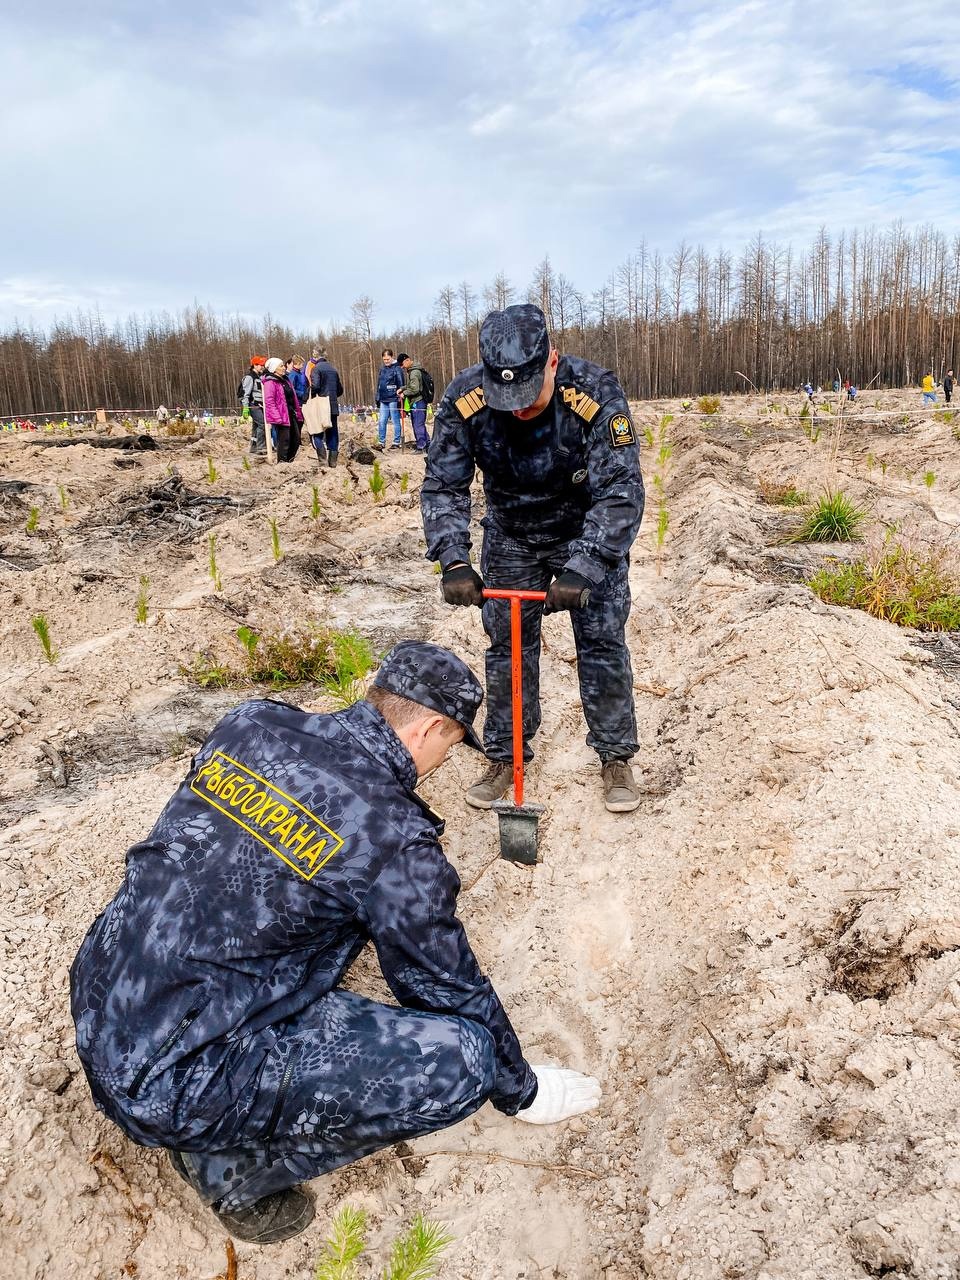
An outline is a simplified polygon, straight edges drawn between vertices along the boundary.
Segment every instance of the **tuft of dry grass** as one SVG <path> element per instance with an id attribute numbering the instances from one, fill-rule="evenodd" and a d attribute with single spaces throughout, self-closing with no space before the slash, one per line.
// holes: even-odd
<path id="1" fill-rule="evenodd" d="M 313 624 L 261 633 L 242 625 L 235 634 L 243 649 L 238 661 L 236 650 L 225 657 L 210 650 L 198 653 L 190 664 L 181 667 L 182 673 L 202 687 L 226 687 L 250 683 L 271 685 L 276 690 L 307 683 L 318 684 L 342 705 L 347 705 L 363 696 L 364 681 L 375 660 L 370 642 L 354 630 L 341 631 Z"/>
<path id="2" fill-rule="evenodd" d="M 860 609 L 879 619 L 901 626 L 935 631 L 960 629 L 960 566 L 952 552 L 943 546 L 934 547 L 910 544 L 908 540 L 888 534 L 880 544 L 867 550 L 850 563 L 825 564 L 809 581 L 808 585 L 824 602 Z"/>
<path id="3" fill-rule="evenodd" d="M 758 480 L 758 489 L 762 500 L 769 505 L 777 505 L 789 507 L 804 506 L 807 501 L 807 494 L 797 488 L 796 480 L 791 477 L 782 481 L 765 476 L 761 476 Z"/>

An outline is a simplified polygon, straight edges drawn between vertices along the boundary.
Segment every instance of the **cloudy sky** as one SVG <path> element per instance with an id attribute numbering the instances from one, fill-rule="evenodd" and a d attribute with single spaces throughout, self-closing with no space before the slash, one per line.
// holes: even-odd
<path id="1" fill-rule="evenodd" d="M 524 288 L 542 255 L 589 292 L 643 240 L 667 251 L 680 239 L 736 249 L 755 232 L 802 243 L 823 223 L 833 230 L 901 220 L 960 231 L 960 38 L 955 7 L 941 0 L 748 0 L 744 3 L 600 0 L 329 0 L 165 0 L 92 0 L 87 6 L 40 0 L 6 21 L 0 163 L 5 179 L 0 207 L 0 322 L 49 320 L 95 304 L 106 317 L 202 305 L 314 327 L 346 316 L 361 293 L 375 299 L 377 327 L 429 315 L 439 288 L 466 279 L 479 289 L 499 271 Z"/>

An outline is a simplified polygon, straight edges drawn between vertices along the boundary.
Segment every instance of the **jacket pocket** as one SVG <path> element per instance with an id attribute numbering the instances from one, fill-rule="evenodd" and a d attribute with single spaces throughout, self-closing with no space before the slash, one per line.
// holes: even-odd
<path id="1" fill-rule="evenodd" d="M 128 1098 L 135 1099 L 148 1075 L 153 1068 L 174 1046 L 201 1013 L 205 1005 L 201 1005 L 188 1011 L 176 1028 L 169 1035 L 152 1055 L 144 1061 L 126 1092 Z"/>
<path id="2" fill-rule="evenodd" d="M 273 1107 L 260 1139 L 268 1149 L 269 1158 L 269 1144 L 279 1122 L 295 1069 L 302 1054 L 303 1047 L 302 1043 L 296 1043 L 291 1048 L 279 1083 Z"/>

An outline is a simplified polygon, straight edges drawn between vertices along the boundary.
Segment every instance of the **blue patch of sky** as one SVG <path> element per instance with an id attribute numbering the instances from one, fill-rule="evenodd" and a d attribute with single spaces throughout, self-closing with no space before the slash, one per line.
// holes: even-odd
<path id="1" fill-rule="evenodd" d="M 932 65 L 928 64 L 910 62 L 877 69 L 877 73 L 883 78 L 898 87 L 910 89 L 940 102 L 960 101 L 960 80 L 950 77 Z"/>

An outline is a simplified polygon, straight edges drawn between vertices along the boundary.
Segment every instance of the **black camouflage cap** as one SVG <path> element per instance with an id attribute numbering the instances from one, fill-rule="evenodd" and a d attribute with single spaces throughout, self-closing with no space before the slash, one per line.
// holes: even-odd
<path id="1" fill-rule="evenodd" d="M 454 720 L 463 726 L 465 731 L 464 743 L 481 752 L 482 746 L 472 726 L 484 695 L 481 684 L 467 665 L 450 651 L 432 643 L 413 641 L 404 641 L 397 644 L 387 653 L 373 682 L 375 686 L 408 699 Z"/>
<path id="2" fill-rule="evenodd" d="M 485 404 L 494 409 L 505 410 L 525 409 L 534 402 L 542 389 L 544 372 L 550 353 L 550 344 L 544 312 L 534 304 L 518 304 L 487 314 L 480 331 L 479 346 L 483 369 L 482 380 Z"/>

